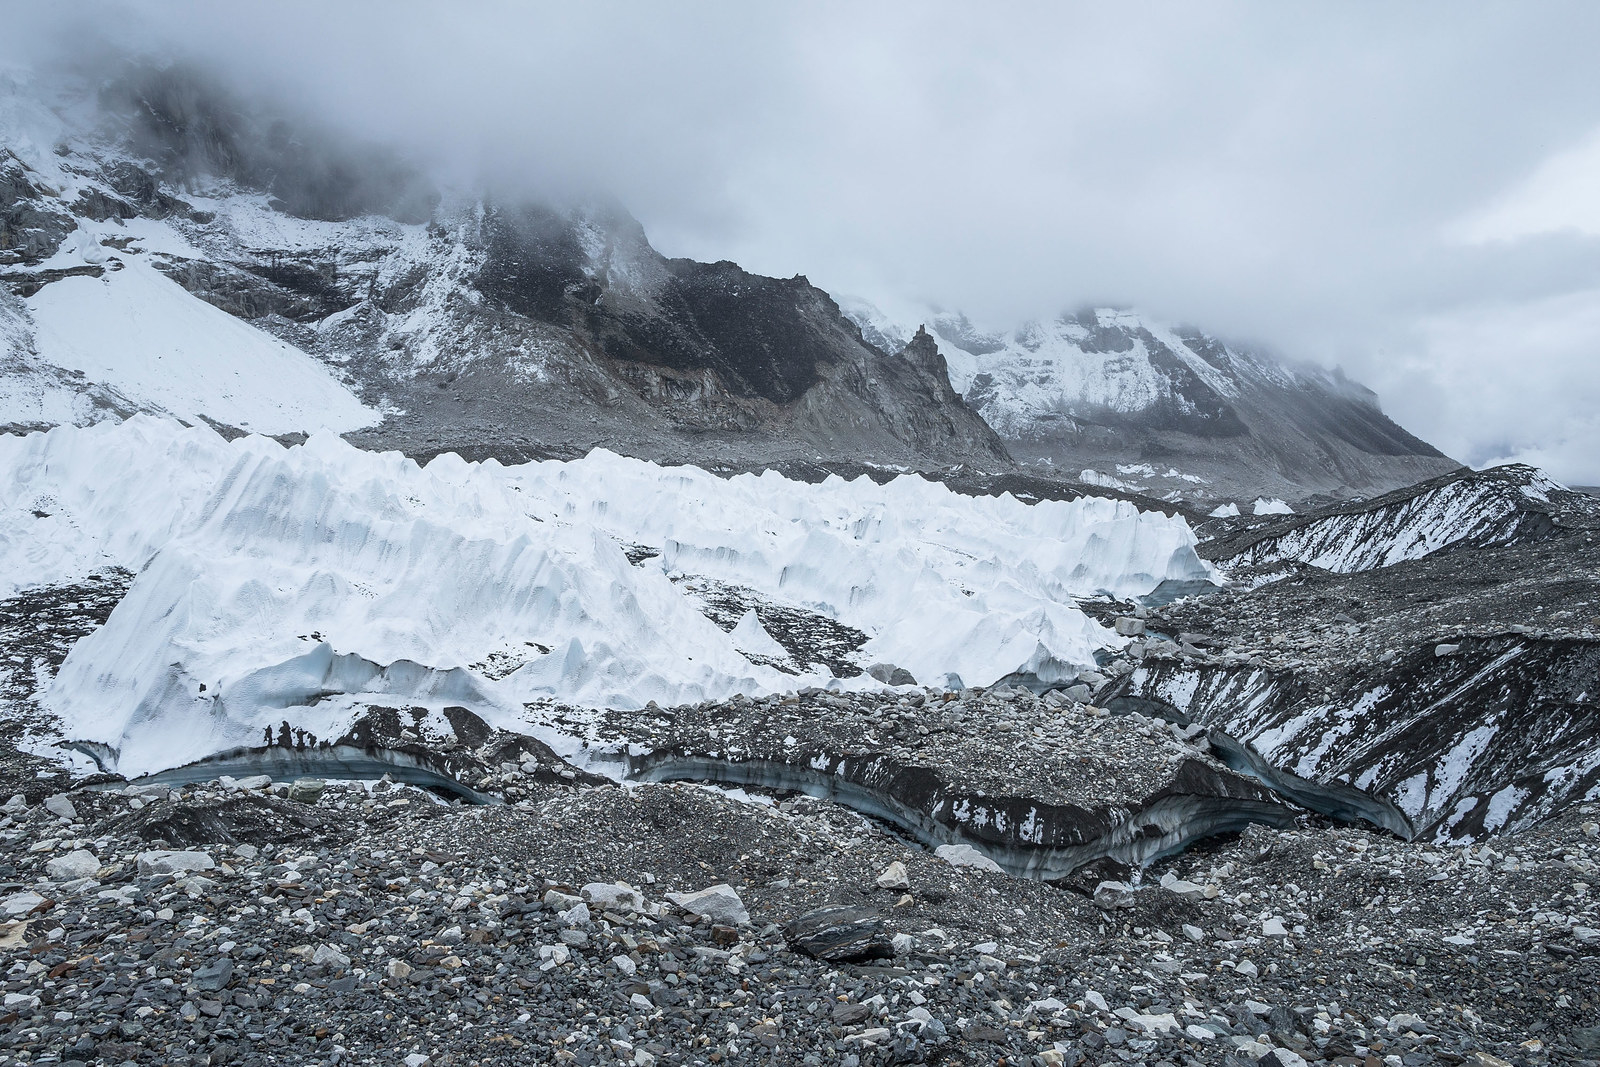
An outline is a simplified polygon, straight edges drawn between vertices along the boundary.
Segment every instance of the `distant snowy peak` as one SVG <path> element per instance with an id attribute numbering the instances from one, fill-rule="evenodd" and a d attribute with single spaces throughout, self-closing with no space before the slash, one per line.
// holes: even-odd
<path id="1" fill-rule="evenodd" d="M 1011 332 L 983 331 L 961 313 L 933 312 L 925 320 L 949 362 L 951 382 L 1001 433 L 1012 437 L 1061 418 L 1126 419 L 1207 436 L 1235 436 L 1248 432 L 1229 403 L 1251 388 L 1292 388 L 1309 384 L 1378 407 L 1376 394 L 1334 372 L 1308 365 L 1292 365 L 1227 345 L 1192 328 L 1169 326 L 1127 309 L 1092 308 L 1047 321 L 1031 321 Z M 861 300 L 852 300 L 842 305 L 870 341 L 886 351 L 899 351 L 917 327 L 895 322 Z"/>
<path id="2" fill-rule="evenodd" d="M 951 383 L 1003 438 L 1018 459 L 1097 472 L 1091 483 L 1106 485 L 1105 477 L 1141 492 L 1171 491 L 1193 497 L 1193 486 L 1217 481 L 1216 495 L 1304 496 L 1323 491 L 1388 489 L 1456 466 L 1383 415 L 1375 394 L 1336 371 L 1285 361 L 1126 309 L 1092 308 L 1002 332 L 981 328 L 959 313 L 930 311 L 921 317 L 947 359 Z M 865 300 L 840 301 L 867 341 L 884 351 L 896 351 L 918 325 L 909 318 L 886 314 Z M 1141 466 L 1174 471 L 1172 478 L 1125 476 Z"/>

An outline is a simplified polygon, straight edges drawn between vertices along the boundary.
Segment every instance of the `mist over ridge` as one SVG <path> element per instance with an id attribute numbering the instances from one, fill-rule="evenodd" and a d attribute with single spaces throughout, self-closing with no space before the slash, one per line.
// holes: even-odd
<path id="1" fill-rule="evenodd" d="M 908 306 L 960 309 L 986 328 L 1004 330 L 1089 304 L 1126 306 L 1343 370 L 1377 390 L 1389 414 L 1448 453 L 1474 463 L 1525 457 L 1574 482 L 1600 481 L 1592 353 L 1599 342 L 1600 245 L 1580 204 L 1510 211 L 1550 158 L 1571 156 L 1600 124 L 1595 75 L 1579 53 L 1596 17 L 1581 7 L 1462 14 L 1424 5 L 1399 16 L 1363 9 L 1321 15 L 1211 7 L 978 14 L 947 7 L 764 13 L 723 4 L 670 13 L 601 5 L 570 12 L 487 4 L 442 13 L 426 5 L 287 5 L 270 17 L 184 4 L 104 3 L 64 13 L 18 12 L 9 60 L 103 70 L 123 51 L 201 65 L 243 99 L 401 153 L 439 186 L 566 201 L 601 198 L 625 205 L 664 254 L 735 262 L 774 278 L 803 274 L 829 292 Z M 1544 219 L 1529 233 L 1512 232 L 1526 218 Z"/>

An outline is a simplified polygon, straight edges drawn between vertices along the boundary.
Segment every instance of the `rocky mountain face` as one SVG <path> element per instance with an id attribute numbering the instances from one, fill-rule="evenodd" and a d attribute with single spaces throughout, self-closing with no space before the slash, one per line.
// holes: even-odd
<path id="1" fill-rule="evenodd" d="M 1531 468 L 1515 466 L 1442 478 L 1356 505 L 1330 507 L 1301 516 L 1237 519 L 1200 532 L 1215 535 L 1198 550 L 1233 580 L 1226 591 L 1174 602 L 1124 622 L 1137 638 L 1103 665 L 1094 702 L 1124 713 L 1139 711 L 1204 730 L 1230 763 L 1321 813 L 1372 823 L 1407 838 L 1449 843 L 1526 830 L 1557 813 L 1600 797 L 1600 721 L 1595 714 L 1600 647 L 1600 508 L 1594 498 L 1566 490 Z"/>
<path id="2" fill-rule="evenodd" d="M 1374 393 L 1337 373 L 1224 343 L 1191 327 L 1173 327 L 1126 310 L 1097 307 L 1005 332 L 982 331 L 961 314 L 929 313 L 928 327 L 948 358 L 952 383 L 1000 434 L 1015 458 L 1108 487 L 1211 501 L 1265 495 L 1298 499 L 1317 494 L 1370 495 L 1448 471 L 1458 465 L 1384 416 Z M 863 300 L 845 303 L 866 338 L 887 352 L 901 345 L 908 329 Z"/>
<path id="3" fill-rule="evenodd" d="M 718 463 L 848 458 L 886 464 L 1010 466 L 1001 440 L 952 390 L 938 349 L 924 335 L 887 354 L 867 344 L 829 296 L 805 280 L 757 277 L 732 264 L 669 260 L 653 250 L 638 223 L 613 204 L 553 205 L 501 197 L 441 194 L 418 172 L 381 150 L 354 146 L 257 115 L 191 72 L 135 70 L 101 87 L 95 97 L 49 96 L 17 76 L 10 77 L 0 143 L 0 334 L 6 342 L 0 423 L 22 428 L 150 409 L 265 432 L 362 427 L 360 443 L 427 455 L 447 450 L 506 459 L 579 454 L 596 445 L 653 458 Z M 235 410 L 226 381 L 183 410 L 164 404 L 162 382 L 172 365 L 96 370 L 83 365 L 88 344 L 54 322 L 90 302 L 133 285 L 117 273 L 130 268 L 159 275 L 321 367 L 370 409 L 370 416 L 325 421 L 350 405 L 331 393 L 284 424 Z M 123 303 L 161 303 L 163 315 L 128 315 L 111 330 L 124 347 L 138 350 L 144 334 L 172 335 L 174 318 L 193 318 L 158 281 L 142 278 L 148 292 Z M 185 330 L 210 372 L 239 345 L 211 318 Z"/>

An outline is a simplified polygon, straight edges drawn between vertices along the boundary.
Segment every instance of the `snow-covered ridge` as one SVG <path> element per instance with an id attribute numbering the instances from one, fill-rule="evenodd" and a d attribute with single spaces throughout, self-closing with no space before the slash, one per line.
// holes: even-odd
<path id="1" fill-rule="evenodd" d="M 34 584 L 70 581 L 109 565 L 137 571 L 136 580 L 105 626 L 76 644 L 42 698 L 69 735 L 117 748 L 124 773 L 154 770 L 259 739 L 282 719 L 330 738 L 365 704 L 464 705 L 509 725 L 536 699 L 622 708 L 773 692 L 832 679 L 784 674 L 739 652 L 761 643 L 748 622 L 731 636 L 704 617 L 668 574 L 699 574 L 835 618 L 868 634 L 862 662 L 893 661 L 927 682 L 985 683 L 1018 671 L 1055 681 L 1091 664 L 1094 649 L 1119 641 L 1072 605 L 1073 594 L 1141 595 L 1165 579 L 1211 578 L 1185 522 L 1100 498 L 1026 505 L 1007 496 L 966 498 L 917 477 L 803 485 L 770 473 L 724 480 L 693 468 L 665 468 L 599 451 L 573 463 L 471 464 L 447 454 L 422 467 L 396 453 L 365 453 L 326 433 L 292 449 L 256 436 L 228 442 L 211 431 L 140 416 L 126 422 L 0 439 L 0 596 Z M 621 544 L 654 546 L 662 555 L 633 566 Z"/>
<path id="2" fill-rule="evenodd" d="M 1511 543 L 1549 528 L 1552 495 L 1564 493 L 1564 488 L 1537 469 L 1522 465 L 1510 465 L 1483 472 L 1462 472 L 1361 504 L 1344 506 L 1322 514 L 1293 519 L 1227 541 L 1213 556 L 1224 567 L 1252 566 L 1296 561 L 1340 574 L 1372 569 L 1420 558 L 1454 545 L 1486 546 Z"/>
<path id="3" fill-rule="evenodd" d="M 1347 390 L 1351 387 L 1317 368 L 1288 365 L 1224 345 L 1193 330 L 1178 328 L 1128 309 L 1098 308 L 1045 321 L 1031 321 L 1010 332 L 982 330 L 960 313 L 930 313 L 927 323 L 948 363 L 951 382 L 1004 437 L 1020 437 L 1060 418 L 1106 412 L 1133 416 L 1164 405 L 1174 415 L 1220 422 L 1216 431 L 1234 433 L 1220 424 L 1228 418 L 1218 403 L 1238 398 L 1244 381 L 1292 389 L 1310 375 L 1326 386 Z M 841 307 L 861 328 L 869 343 L 901 346 L 915 326 L 890 317 L 863 300 L 844 299 Z"/>

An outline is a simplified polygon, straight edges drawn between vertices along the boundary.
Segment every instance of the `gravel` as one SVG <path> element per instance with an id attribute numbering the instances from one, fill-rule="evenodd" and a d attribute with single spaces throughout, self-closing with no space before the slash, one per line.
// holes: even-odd
<path id="1" fill-rule="evenodd" d="M 282 813 L 288 802 L 200 784 L 135 810 L 128 792 L 74 791 L 80 822 L 68 831 L 37 803 L 0 820 L 0 878 L 6 879 L 0 1061 L 194 1064 L 773 1063 L 1241 1064 L 1582 1063 L 1596 1055 L 1600 948 L 1580 934 L 1600 926 L 1592 885 L 1600 858 L 1600 809 L 1589 803 L 1524 834 L 1465 849 L 1439 849 L 1307 819 L 1288 831 L 1255 827 L 1128 878 L 1131 886 L 1103 908 L 1083 883 L 1052 885 L 949 864 L 849 810 L 810 797 L 737 793 L 688 784 L 592 785 L 527 781 L 513 805 L 460 807 L 408 786 L 328 782 L 304 821 Z M 152 839 L 159 827 L 204 825 L 229 810 L 232 842 Z M 60 884 L 46 865 L 82 849 L 100 861 L 95 876 Z M 148 871 L 139 861 L 150 853 L 209 854 L 215 866 Z M 812 957 L 789 941 L 810 934 L 815 948 L 871 946 L 859 963 Z M 697 915 L 677 903 L 717 886 L 712 897 L 748 912 Z M 898 862 L 907 885 L 881 888 L 877 878 Z"/>

